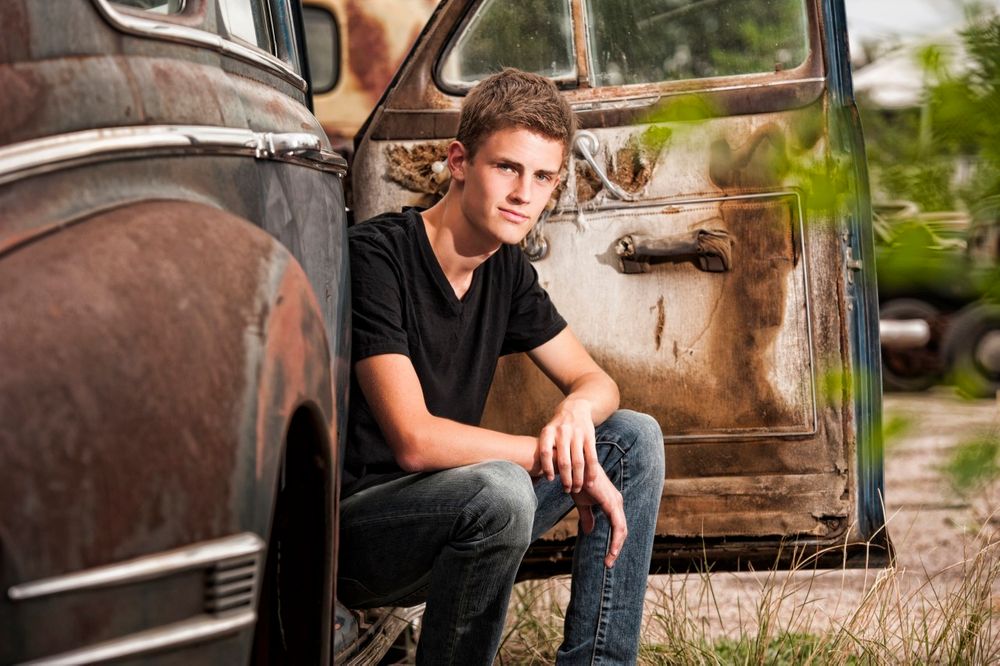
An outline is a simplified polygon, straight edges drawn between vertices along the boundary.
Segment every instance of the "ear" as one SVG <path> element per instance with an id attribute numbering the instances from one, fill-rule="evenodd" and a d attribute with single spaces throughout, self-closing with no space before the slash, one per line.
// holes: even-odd
<path id="1" fill-rule="evenodd" d="M 454 140 L 449 145 L 447 151 L 447 165 L 453 181 L 464 182 L 465 175 L 465 171 L 469 162 L 467 149 L 461 142 Z"/>

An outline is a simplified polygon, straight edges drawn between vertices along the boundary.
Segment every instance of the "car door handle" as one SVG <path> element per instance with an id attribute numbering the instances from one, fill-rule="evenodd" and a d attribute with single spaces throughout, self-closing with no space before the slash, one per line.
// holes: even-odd
<path id="1" fill-rule="evenodd" d="M 728 272 L 732 267 L 732 240 L 726 230 L 701 228 L 689 232 L 659 237 L 636 233 L 623 236 L 615 241 L 614 248 L 620 260 L 620 271 L 627 274 L 648 272 L 652 264 L 658 263 L 692 261 L 700 270 L 708 272 Z"/>
<path id="2" fill-rule="evenodd" d="M 582 130 L 575 133 L 574 146 L 600 180 L 606 191 L 616 198 L 623 201 L 634 201 L 636 197 L 622 190 L 620 186 L 610 180 L 604 169 L 596 160 L 595 156 L 600 146 L 598 137 L 593 133 L 587 130 Z"/>

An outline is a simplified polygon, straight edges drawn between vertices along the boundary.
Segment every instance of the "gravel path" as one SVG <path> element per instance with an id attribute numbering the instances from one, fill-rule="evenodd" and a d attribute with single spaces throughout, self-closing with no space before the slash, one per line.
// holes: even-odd
<path id="1" fill-rule="evenodd" d="M 889 394 L 884 401 L 886 421 L 904 424 L 902 432 L 887 441 L 885 480 L 887 512 L 890 534 L 897 551 L 897 563 L 892 578 L 898 613 L 920 613 L 921 599 L 933 600 L 953 589 L 963 577 L 962 561 L 979 551 L 987 543 L 977 533 L 987 511 L 982 497 L 970 502 L 951 489 L 941 470 L 959 446 L 982 434 L 1000 435 L 1000 413 L 996 401 L 962 401 L 945 388 L 922 394 Z M 707 581 L 694 576 L 656 576 L 651 579 L 646 611 L 650 622 L 647 640 L 654 640 L 656 634 L 676 632 L 654 617 L 669 610 L 675 619 L 687 615 L 709 639 L 753 634 L 762 616 L 782 629 L 818 633 L 837 627 L 856 614 L 866 592 L 871 590 L 882 569 L 785 573 L 716 573 Z M 1000 607 L 1000 596 L 994 596 L 994 608 Z"/>

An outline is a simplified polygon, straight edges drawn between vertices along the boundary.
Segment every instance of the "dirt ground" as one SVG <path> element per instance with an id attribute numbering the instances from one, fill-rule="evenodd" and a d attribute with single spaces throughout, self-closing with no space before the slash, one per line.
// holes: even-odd
<path id="1" fill-rule="evenodd" d="M 774 625 L 768 631 L 790 631 L 817 634 L 836 629 L 858 617 L 858 611 L 880 577 L 889 576 L 892 590 L 885 598 L 895 599 L 887 613 L 912 620 L 944 600 L 961 582 L 968 562 L 989 543 L 981 529 L 989 514 L 1000 506 L 988 506 L 992 500 L 983 496 L 963 497 L 949 485 L 942 468 L 952 459 L 955 449 L 981 435 L 997 436 L 1000 431 L 1000 410 L 995 400 L 965 401 L 946 388 L 919 394 L 887 394 L 884 403 L 886 423 L 898 425 L 903 431 L 887 438 L 885 469 L 885 502 L 890 535 L 896 549 L 897 561 L 893 570 L 806 571 L 791 573 L 713 573 L 709 579 L 692 576 L 653 576 L 645 607 L 649 626 L 645 640 L 654 640 L 657 634 L 673 634 L 678 630 L 667 627 L 663 619 L 673 613 L 673 622 L 685 615 L 698 626 L 694 633 L 712 639 L 752 634 L 763 618 Z M 1000 609 L 1000 598 L 994 588 L 993 609 Z M 995 547 L 989 551 L 991 558 L 998 555 Z"/>

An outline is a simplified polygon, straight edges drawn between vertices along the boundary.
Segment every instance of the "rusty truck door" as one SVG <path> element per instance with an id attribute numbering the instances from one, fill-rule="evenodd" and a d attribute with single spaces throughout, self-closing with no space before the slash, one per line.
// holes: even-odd
<path id="1" fill-rule="evenodd" d="M 664 430 L 667 468 L 653 568 L 707 558 L 719 566 L 773 563 L 776 555 L 822 551 L 835 560 L 877 561 L 889 552 L 881 505 L 880 392 L 869 208 L 863 146 L 851 91 L 842 0 L 533 0 L 526 2 L 443 2 L 358 139 L 353 181 L 356 220 L 406 205 L 429 205 L 447 187 L 447 172 L 437 165 L 456 129 L 463 95 L 480 77 L 503 66 L 518 66 L 555 79 L 578 115 L 581 126 L 562 186 L 547 215 L 524 243 L 545 287 L 578 336 L 621 387 L 622 405 L 654 414 Z M 559 396 L 527 358 L 506 358 L 499 367 L 483 424 L 511 432 L 536 433 Z M 565 555 L 576 526 L 570 515 L 528 554 L 526 576 L 566 569 Z"/>

